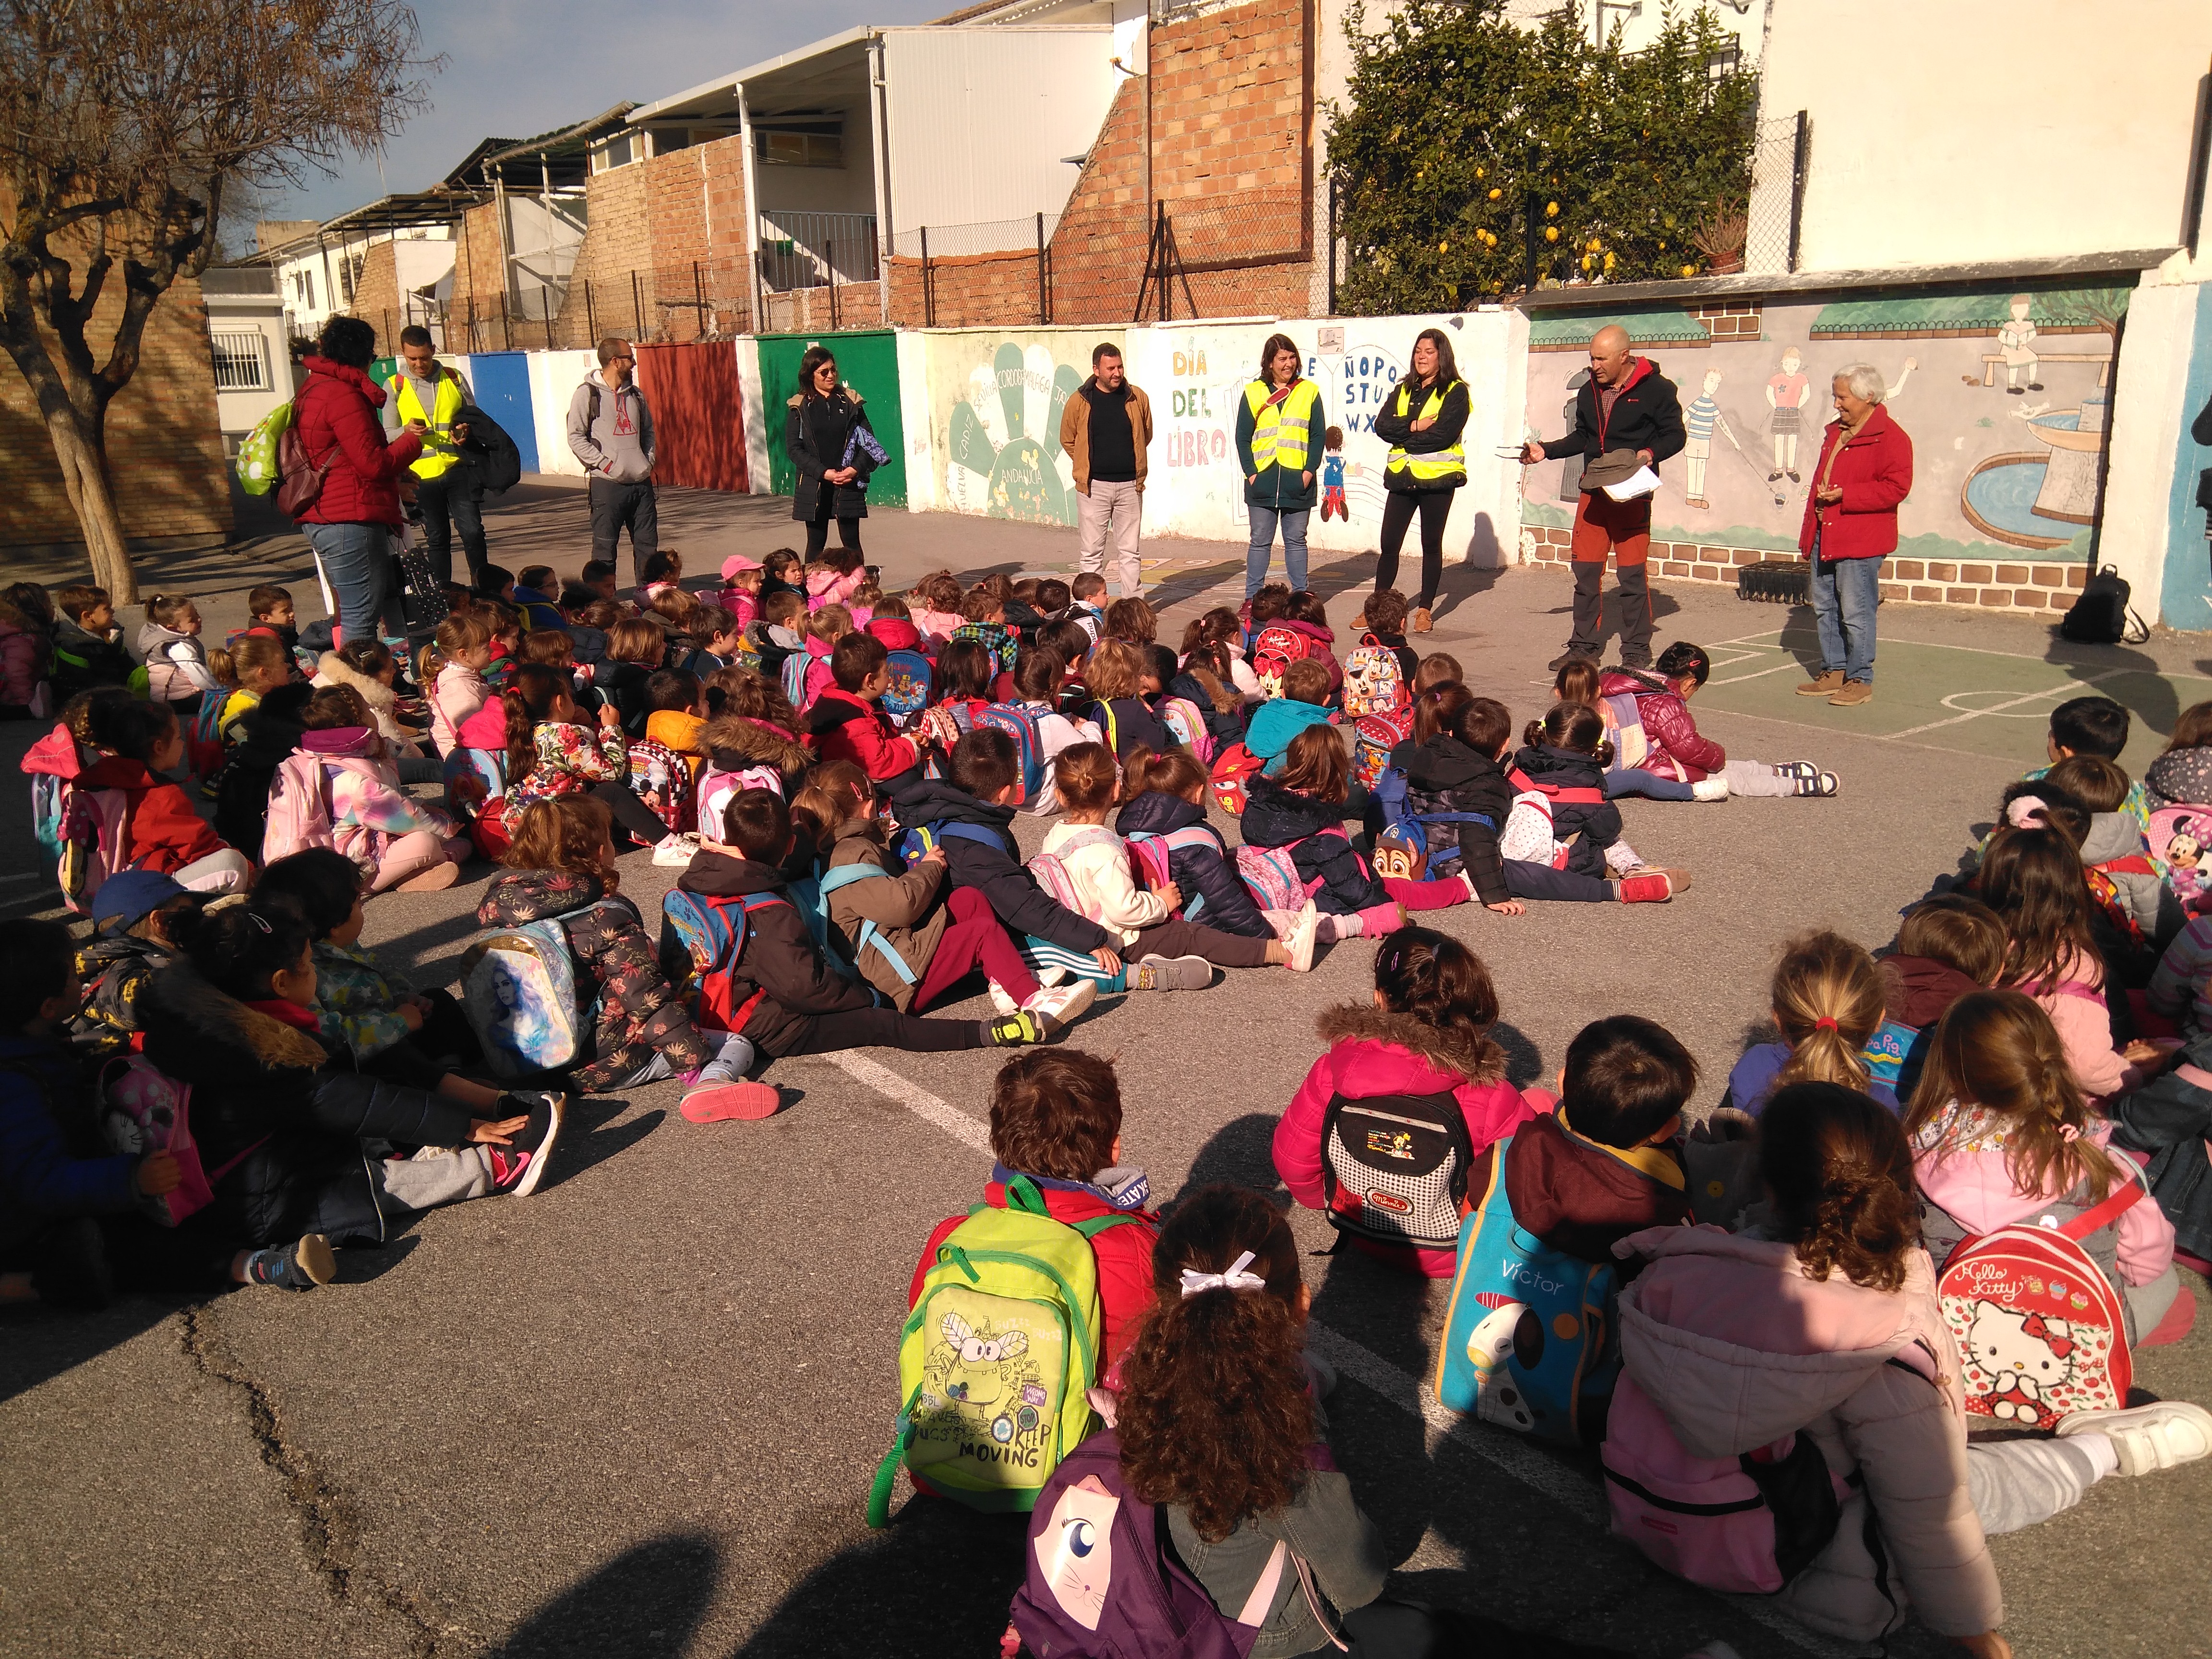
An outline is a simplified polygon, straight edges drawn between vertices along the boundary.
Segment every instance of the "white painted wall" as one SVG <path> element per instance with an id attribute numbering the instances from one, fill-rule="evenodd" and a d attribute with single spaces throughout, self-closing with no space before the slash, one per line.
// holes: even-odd
<path id="1" fill-rule="evenodd" d="M 770 495 L 771 467 L 757 339 L 751 335 L 737 337 L 735 345 L 747 459 L 747 471 L 753 495 Z"/>
<path id="2" fill-rule="evenodd" d="M 230 309 L 222 305 L 223 295 L 207 295 L 210 332 L 260 334 L 261 345 L 270 385 L 262 391 L 218 390 L 216 394 L 219 430 L 227 437 L 240 436 L 251 431 L 266 414 L 294 396 L 293 369 L 283 313 L 270 301 L 258 300 L 248 309 Z"/>
<path id="3" fill-rule="evenodd" d="M 2212 6 L 2203 0 L 2138 0 L 2102 7 L 2074 0 L 1774 0 L 1763 64 L 1762 118 L 1809 112 L 1813 128 L 1799 269 L 1832 270 L 2014 259 L 2172 246 L 2182 240 L 2183 195 L 2198 82 L 2212 53 Z"/>
<path id="4" fill-rule="evenodd" d="M 568 447 L 566 428 L 568 412 L 574 390 L 598 365 L 592 350 L 529 351 L 528 355 L 532 408 L 541 472 L 584 477 L 584 470 Z"/>
<path id="5" fill-rule="evenodd" d="M 2212 280 L 2212 257 L 2191 264 L 2179 253 L 2160 270 L 2145 273 L 2129 305 L 2124 371 L 2116 379 L 2098 558 L 2115 566 L 2131 585 L 2133 606 L 2148 620 L 2191 629 L 2205 626 L 2204 615 L 2162 617 L 2162 590 L 2168 556 L 2202 563 L 2205 550 L 2201 540 L 2177 544 L 2169 518 L 2174 476 L 2182 436 L 2196 410 L 2187 395 L 2202 285 Z"/>
<path id="6" fill-rule="evenodd" d="M 902 328 L 896 335 L 902 422 L 906 447 L 905 465 L 908 511 L 927 511 L 946 507 L 944 458 L 938 453 L 928 374 L 927 334 Z"/>

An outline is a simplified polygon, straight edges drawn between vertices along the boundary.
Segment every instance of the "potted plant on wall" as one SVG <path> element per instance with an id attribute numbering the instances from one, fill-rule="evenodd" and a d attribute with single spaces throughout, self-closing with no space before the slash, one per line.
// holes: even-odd
<path id="1" fill-rule="evenodd" d="M 1748 225 L 1747 210 L 1741 200 L 1723 200 L 1716 203 L 1711 216 L 1691 237 L 1692 243 L 1705 256 L 1709 275 L 1735 274 L 1742 271 Z"/>

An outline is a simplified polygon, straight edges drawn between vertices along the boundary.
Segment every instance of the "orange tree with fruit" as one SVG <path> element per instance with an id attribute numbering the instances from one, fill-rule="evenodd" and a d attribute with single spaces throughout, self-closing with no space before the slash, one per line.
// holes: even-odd
<path id="1" fill-rule="evenodd" d="M 1729 53 L 1733 40 L 1702 7 L 1688 17 L 1670 14 L 1655 42 L 1635 54 L 1620 50 L 1619 31 L 1600 46 L 1581 7 L 1565 9 L 1529 30 L 1506 20 L 1503 0 L 1409 0 L 1370 33 L 1363 6 L 1354 0 L 1344 21 L 1352 64 L 1345 104 L 1331 104 L 1328 159 L 1335 185 L 1337 233 L 1347 244 L 1338 307 L 1348 315 L 1460 309 L 1540 283 L 1676 278 L 1705 273 L 1711 260 L 1693 239 L 1740 217 L 1749 191 L 1758 82 Z"/>

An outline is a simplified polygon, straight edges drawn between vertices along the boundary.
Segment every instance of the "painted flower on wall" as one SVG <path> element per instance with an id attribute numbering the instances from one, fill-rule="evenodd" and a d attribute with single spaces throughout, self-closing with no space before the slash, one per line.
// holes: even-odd
<path id="1" fill-rule="evenodd" d="M 1078 496 L 1073 486 L 1072 464 L 1060 447 L 1059 433 L 1064 404 L 1081 385 L 1085 375 L 1072 365 L 1056 364 L 1047 347 L 1000 343 L 988 364 L 979 364 L 970 374 L 968 396 L 951 408 L 948 422 L 947 494 L 957 508 L 1021 522 L 1072 526 L 1077 521 Z"/>

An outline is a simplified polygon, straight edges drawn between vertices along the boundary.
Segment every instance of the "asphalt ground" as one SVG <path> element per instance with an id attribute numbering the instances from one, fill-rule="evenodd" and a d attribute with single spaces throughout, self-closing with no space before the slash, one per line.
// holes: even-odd
<path id="1" fill-rule="evenodd" d="M 766 1123 L 690 1126 L 668 1084 L 580 1105 L 538 1194 L 434 1212 L 384 1250 L 343 1252 L 340 1283 L 311 1296 L 240 1292 L 201 1304 L 134 1297 L 92 1318 L 17 1311 L 0 1325 L 0 1653 L 52 1655 L 972 1655 L 992 1651 L 1020 1565 L 1020 1525 L 907 1494 L 885 1534 L 862 1524 L 868 1477 L 891 1434 L 897 1333 L 914 1259 L 933 1224 L 975 1203 L 988 1167 L 983 1123 L 994 1056 L 871 1052 L 778 1063 L 787 1109 Z M 1817 759 L 1843 780 L 1834 800 L 1625 805 L 1630 837 L 1645 856 L 1692 871 L 1693 888 L 1669 906 L 1541 908 L 1517 919 L 1465 907 L 1436 919 L 1492 964 L 1516 1081 L 1548 1079 L 1581 1024 L 1625 1009 L 1664 1020 L 1701 1060 L 1705 1107 L 1763 1020 L 1765 977 L 1785 936 L 1821 924 L 1879 946 L 1905 907 L 1974 843 L 2009 778 L 2039 760 L 2049 703 L 2091 682 L 2158 726 L 2203 691 L 2200 647 L 2170 634 L 2130 650 L 2055 646 L 2047 629 L 2007 617 L 1886 610 L 1875 702 L 1848 712 L 1791 695 L 1808 615 L 1674 586 L 1656 590 L 1662 639 L 1696 638 L 1725 663 L 1696 706 L 1702 726 L 1741 757 Z M 1393 1591 L 1462 1608 L 1482 1622 L 1481 1653 L 1676 1656 L 1718 1637 L 1746 1657 L 1860 1651 L 1810 1636 L 1765 1602 L 1715 1597 L 1668 1578 L 1605 1534 L 1595 1462 L 1453 1419 L 1421 1396 L 1443 1291 L 1348 1256 L 1312 1256 L 1314 1342 L 1343 1375 L 1331 1407 L 1337 1456 L 1401 1563 Z M 1200 993 L 1103 1000 L 1067 1039 L 1116 1058 L 1127 1110 L 1125 1144 L 1163 1197 L 1224 1178 L 1273 1190 L 1272 1123 L 1316 1054 L 1314 1015 L 1368 992 L 1371 945 L 1330 948 L 1310 976 L 1245 971 Z M 2008 1595 L 2007 1632 L 2022 1656 L 2189 1655 L 2212 1651 L 2201 1608 L 2212 1463 L 2096 1488 L 2076 1510 L 1992 1544 Z M 1523 719 L 1540 712 L 1567 618 L 1565 580 L 1553 573 L 1455 571 L 1432 641 Z M 895 586 L 923 570 L 1066 568 L 1073 534 L 946 516 L 871 520 L 870 550 Z M 367 940 L 425 985 L 452 983 L 487 866 L 447 893 L 379 898 Z M 495 559 L 575 568 L 585 555 L 580 494 L 529 485 L 493 518 Z M 789 538 L 776 503 L 668 492 L 662 515 L 687 555 L 764 550 Z M 301 574 L 296 544 L 276 538 L 154 573 L 201 592 L 213 632 L 236 623 L 252 581 Z M 1240 592 L 1241 549 L 1152 544 L 1172 638 L 1200 599 Z M 2140 1354 L 2140 1389 L 2212 1401 L 2212 1338 Z M 1314 573 L 1345 621 L 1370 567 L 1355 560 Z M 0 878 L 29 871 L 21 814 L 0 821 Z M 623 886 L 649 910 L 673 873 L 626 859 Z M 36 881 L 7 880 L 0 915 L 46 910 Z M 1889 1644 L 1899 1656 L 1955 1650 L 1917 1629 Z M 1295 1211 L 1301 1242 L 1324 1249 L 1328 1227 Z M 0 755 L 17 758 L 33 732 L 0 727 Z"/>

